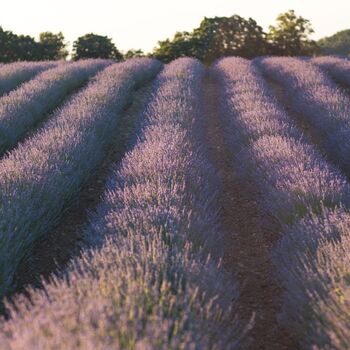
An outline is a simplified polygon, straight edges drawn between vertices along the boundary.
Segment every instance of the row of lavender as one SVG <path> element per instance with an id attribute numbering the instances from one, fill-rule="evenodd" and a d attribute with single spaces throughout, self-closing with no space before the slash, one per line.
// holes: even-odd
<path id="1" fill-rule="evenodd" d="M 350 154 L 349 150 L 350 124 L 349 114 L 350 106 L 350 100 L 346 94 L 327 76 L 316 66 L 309 62 L 294 58 L 269 58 L 261 61 L 261 65 L 265 73 L 283 85 L 291 99 L 294 109 L 301 115 L 306 118 L 317 134 L 323 149 L 327 154 L 333 160 L 348 174 L 350 174 Z"/>
<path id="2" fill-rule="evenodd" d="M 275 250 L 275 261 L 280 273 L 280 278 L 287 291 L 284 297 L 282 319 L 297 335 L 304 348 L 345 349 L 349 347 L 348 341 L 342 332 L 346 329 L 345 314 L 339 320 L 333 313 L 334 309 L 344 307 L 340 299 L 340 294 L 345 302 L 343 284 L 340 289 L 330 282 L 340 275 L 331 275 L 335 271 L 324 269 L 331 259 L 337 259 L 337 254 L 328 259 L 323 253 L 334 253 L 335 249 L 345 249 L 339 246 L 332 251 L 329 249 L 345 229 L 349 218 L 344 224 L 343 219 L 346 215 L 343 210 L 334 208 L 349 204 L 350 187 L 345 177 L 332 165 L 325 160 L 307 141 L 296 128 L 281 106 L 277 102 L 260 72 L 253 63 L 237 58 L 221 60 L 215 68 L 225 82 L 225 89 L 223 95 L 224 114 L 230 119 L 232 132 L 240 150 L 235 160 L 248 186 L 254 183 L 259 190 L 260 205 L 276 222 L 281 231 L 281 240 Z M 344 267 L 346 258 L 340 258 Z"/>
<path id="3" fill-rule="evenodd" d="M 112 62 L 105 60 L 87 60 L 69 64 L 62 64 L 57 67 L 47 70 L 8 94 L 0 98 L 0 154 L 16 145 L 31 128 L 35 126 L 44 119 L 46 114 L 54 109 L 61 103 L 63 98 L 67 96 L 80 86 L 100 70 Z"/>
<path id="4" fill-rule="evenodd" d="M 90 174 L 103 160 L 107 145 L 116 133 L 120 114 L 129 101 L 131 93 L 137 85 L 155 76 L 161 67 L 158 61 L 146 60 L 131 60 L 125 63 L 112 65 L 99 73 L 93 81 L 67 104 L 47 121 L 39 131 L 20 145 L 0 161 L 0 295 L 3 295 L 11 284 L 12 277 L 20 261 L 26 256 L 33 242 L 50 229 L 58 220 L 64 208 L 80 189 Z M 81 64 L 89 70 L 95 70 L 105 63 L 89 64 Z"/>
<path id="5" fill-rule="evenodd" d="M 348 267 L 349 259 L 349 222 L 350 216 L 348 212 L 349 200 L 345 198 L 333 208 L 322 209 L 314 215 L 307 215 L 305 219 L 286 229 L 285 234 L 276 250 L 276 262 L 280 267 L 282 280 L 287 290 L 286 295 L 285 310 L 287 317 L 287 324 L 294 329 L 302 330 L 305 345 L 328 349 L 350 349 L 349 327 L 350 319 L 348 311 L 350 300 L 350 288 Z M 308 62 L 290 58 L 270 58 L 262 61 L 262 66 L 266 73 L 282 84 L 291 98 L 292 104 L 310 124 L 319 136 L 321 148 L 333 162 L 339 165 L 346 175 L 350 175 L 349 160 L 350 112 L 350 99 L 320 69 Z M 350 68 L 348 62 L 333 58 L 314 60 L 339 82 L 349 84 Z M 306 304 L 303 310 L 299 305 Z"/>
<path id="6" fill-rule="evenodd" d="M 0 65 L 0 96 L 5 94 L 16 88 L 21 84 L 33 78 L 38 74 L 48 69 L 56 67 L 58 65 L 62 65 L 67 63 L 61 62 L 49 62 L 18 62 L 4 65 Z"/>
<path id="7" fill-rule="evenodd" d="M 56 278 L 45 287 L 46 291 L 32 291 L 31 296 L 34 306 L 26 300 L 17 300 L 16 308 L 12 308 L 11 321 L 1 324 L 0 345 L 1 349 L 121 349 L 235 349 L 240 337 L 233 318 L 232 301 L 236 295 L 236 288 L 226 277 L 222 267 L 208 256 L 203 245 L 208 238 L 214 241 L 219 240 L 215 209 L 216 179 L 201 147 L 201 134 L 200 111 L 201 99 L 199 86 L 206 69 L 197 61 L 190 59 L 179 59 L 166 67 L 156 80 L 154 94 L 142 115 L 144 122 L 138 143 L 113 172 L 108 183 L 105 196 L 84 235 L 87 244 L 94 249 L 88 250 L 68 268 L 64 278 Z"/>
<path id="8" fill-rule="evenodd" d="M 350 61 L 333 56 L 324 56 L 322 57 L 317 57 L 312 59 L 311 62 L 316 64 L 327 72 L 333 78 L 338 82 L 345 85 L 348 89 L 350 86 Z"/>

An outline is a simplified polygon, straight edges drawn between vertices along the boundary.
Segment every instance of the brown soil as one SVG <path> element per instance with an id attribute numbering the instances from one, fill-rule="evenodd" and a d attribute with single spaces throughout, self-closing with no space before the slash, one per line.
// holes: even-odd
<path id="1" fill-rule="evenodd" d="M 13 288 L 7 296 L 11 298 L 16 293 L 25 293 L 25 289 L 29 285 L 40 288 L 43 280 L 47 279 L 53 272 L 57 272 L 63 269 L 72 257 L 77 255 L 79 251 L 78 247 L 82 230 L 88 221 L 89 213 L 93 212 L 99 203 L 104 192 L 105 183 L 110 173 L 111 166 L 121 160 L 126 152 L 132 145 L 132 137 L 135 133 L 138 125 L 138 118 L 143 107 L 150 95 L 152 88 L 152 83 L 147 83 L 132 94 L 132 102 L 125 108 L 120 121 L 121 128 L 116 131 L 116 137 L 109 146 L 107 154 L 100 167 L 93 173 L 88 181 L 81 190 L 73 202 L 65 211 L 57 226 L 36 242 L 32 250 L 30 257 L 21 263 L 15 275 L 14 279 Z"/>
<path id="2" fill-rule="evenodd" d="M 256 350 L 283 350 L 298 349 L 297 345 L 288 332 L 277 323 L 277 316 L 281 309 L 280 301 L 282 290 L 275 279 L 276 271 L 271 261 L 270 252 L 279 237 L 277 230 L 267 229 L 266 220 L 259 211 L 257 205 L 257 194 L 251 187 L 245 188 L 237 176 L 233 167 L 233 150 L 226 141 L 229 135 L 225 134 L 225 123 L 222 116 L 218 115 L 219 107 L 218 82 L 209 72 L 203 81 L 204 97 L 207 102 L 206 129 L 209 157 L 217 169 L 221 184 L 221 190 L 219 194 L 219 212 L 221 227 L 225 235 L 225 245 L 224 264 L 226 268 L 240 285 L 240 295 L 236 303 L 238 319 L 247 323 L 255 313 L 254 327 L 248 333 L 250 339 L 247 349 Z"/>

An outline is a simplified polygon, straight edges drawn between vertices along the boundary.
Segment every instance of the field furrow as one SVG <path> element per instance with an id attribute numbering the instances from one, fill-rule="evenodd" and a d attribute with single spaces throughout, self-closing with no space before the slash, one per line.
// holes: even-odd
<path id="1" fill-rule="evenodd" d="M 222 107 L 227 101 L 223 98 L 224 82 L 212 71 L 206 77 L 203 84 L 204 94 L 206 102 L 203 107 L 206 112 L 206 136 L 210 157 L 217 170 L 221 186 L 219 191 L 218 206 L 219 219 L 220 225 L 225 235 L 225 247 L 224 266 L 238 278 L 241 286 L 239 296 L 237 300 L 237 314 L 240 320 L 248 321 L 254 315 L 255 320 L 253 329 L 248 333 L 252 341 L 246 349 L 285 349 L 296 348 L 287 331 L 278 325 L 276 316 L 280 306 L 279 298 L 281 291 L 274 278 L 275 270 L 270 258 L 270 250 L 279 237 L 274 231 L 269 230 L 257 205 L 257 192 L 254 186 L 245 186 L 234 164 L 235 153 L 239 150 L 232 143 L 232 126 L 227 119 L 226 110 Z"/>
<path id="2" fill-rule="evenodd" d="M 103 70 L 92 82 L 67 105 L 56 113 L 37 134 L 20 145 L 0 162 L 0 294 L 4 294 L 11 284 L 13 275 L 21 260 L 25 258 L 34 242 L 48 231 L 58 222 L 64 209 L 75 196 L 94 170 L 100 165 L 105 155 L 107 147 L 118 130 L 119 122 L 123 109 L 130 101 L 130 94 L 139 85 L 152 78 L 161 69 L 158 61 L 146 60 L 132 60 L 122 64 L 116 64 Z"/>
<path id="3" fill-rule="evenodd" d="M 67 64 L 63 62 L 56 63 L 58 62 L 17 62 L 13 63 L 4 65 L 0 65 L 0 96 L 5 94 L 17 88 L 22 84 L 29 80 L 34 78 L 35 76 L 44 71 L 57 66 Z"/>
<path id="4" fill-rule="evenodd" d="M 144 124 L 137 143 L 111 175 L 104 198 L 84 234 L 86 242 L 94 250 L 88 250 L 66 271 L 65 278 L 57 278 L 51 283 L 46 284 L 46 292 L 31 291 L 31 296 L 35 303 L 33 307 L 26 300 L 17 300 L 16 308 L 12 308 L 10 321 L 3 323 L 1 328 L 0 343 L 8 349 L 20 349 L 30 344 L 38 349 L 54 348 L 59 349 L 120 349 L 235 349 L 241 340 L 243 328 L 237 325 L 231 305 L 236 296 L 236 286 L 227 276 L 221 265 L 206 255 L 215 245 L 220 246 L 220 237 L 215 210 L 216 178 L 204 152 L 200 116 L 202 100 L 199 87 L 206 69 L 197 61 L 190 59 L 180 59 L 167 66 L 158 78 L 155 93 L 144 113 Z M 26 333 L 29 323 L 31 331 Z"/>
<path id="5" fill-rule="evenodd" d="M 207 67 L 194 58 L 181 58 L 165 65 L 152 58 L 133 58 L 117 64 L 111 60 L 83 60 L 75 62 L 28 62 L 0 65 L 0 314 L 0 350 L 54 349 L 101 350 L 113 349 L 146 350 L 257 350 L 350 350 L 350 253 L 350 61 L 337 57 L 264 57 L 251 60 L 227 56 Z"/>
<path id="6" fill-rule="evenodd" d="M 51 114 L 63 101 L 63 99 L 80 87 L 90 78 L 100 70 L 106 67 L 111 62 L 100 60 L 88 60 L 70 64 L 60 65 L 47 71 L 42 73 L 30 81 L 24 84 L 19 88 L 0 98 L 0 155 L 12 148 L 28 133 L 30 134 L 36 126 Z"/>

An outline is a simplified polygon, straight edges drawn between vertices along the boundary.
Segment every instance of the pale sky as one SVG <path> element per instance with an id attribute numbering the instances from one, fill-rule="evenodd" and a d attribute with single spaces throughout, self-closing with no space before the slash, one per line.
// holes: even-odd
<path id="1" fill-rule="evenodd" d="M 239 15 L 246 18 L 252 17 L 266 30 L 269 24 L 274 24 L 277 15 L 290 9 L 294 9 L 297 14 L 311 20 L 315 32 L 314 39 L 331 35 L 337 31 L 350 28 L 350 0 L 237 0 L 179 0 L 175 1 L 165 0 L 99 0 L 95 1 L 69 0 L 54 1 L 50 0 L 0 0 L 0 26 L 17 34 L 26 34 L 37 37 L 41 31 L 63 32 L 67 41 L 71 43 L 78 37 L 90 32 L 111 37 L 119 50 L 124 51 L 131 48 L 140 48 L 147 52 L 152 50 L 156 46 L 157 41 L 171 37 L 176 31 L 191 30 L 198 26 L 203 17 Z"/>

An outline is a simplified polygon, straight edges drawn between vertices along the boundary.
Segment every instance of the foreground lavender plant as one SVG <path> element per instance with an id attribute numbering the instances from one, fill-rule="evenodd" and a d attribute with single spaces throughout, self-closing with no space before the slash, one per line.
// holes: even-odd
<path id="1" fill-rule="evenodd" d="M 329 157 L 331 159 L 342 168 L 344 172 L 350 175 L 350 120 L 349 116 L 350 104 L 350 99 L 316 66 L 309 62 L 294 58 L 282 58 L 268 58 L 261 60 L 261 66 L 267 74 L 280 83 L 281 83 L 290 97 L 294 109 L 307 119 L 317 133 L 320 144 Z"/>
<path id="2" fill-rule="evenodd" d="M 348 241 L 350 216 L 342 210 L 333 208 L 349 204 L 349 184 L 339 171 L 328 163 L 300 137 L 296 138 L 297 134 L 284 112 L 271 95 L 259 72 L 252 63 L 239 58 L 232 58 L 219 61 L 215 68 L 225 82 L 225 95 L 227 99 L 226 114 L 231 122 L 232 130 L 242 130 L 240 150 L 237 156 L 237 163 L 245 177 L 248 185 L 253 182 L 258 185 L 261 192 L 261 207 L 282 223 L 281 240 L 274 252 L 275 263 L 279 271 L 280 280 L 286 290 L 283 302 L 283 322 L 296 336 L 301 346 L 306 349 L 335 349 L 344 350 L 349 348 L 349 319 L 348 314 L 349 296 L 346 264 L 350 258 L 338 255 L 348 249 Z M 269 116 L 276 119 L 276 123 L 271 123 Z"/>
<path id="3" fill-rule="evenodd" d="M 34 79 L 24 84 L 18 89 L 5 96 L 0 99 L 0 153 L 2 153 L 15 145 L 30 128 L 34 126 L 44 118 L 46 113 L 56 107 L 62 99 L 75 89 L 82 85 L 86 80 L 111 63 L 105 60 L 87 60 L 77 62 L 72 64 L 62 65 L 42 73 Z"/>
<path id="4" fill-rule="evenodd" d="M 122 64 L 116 64 L 106 69 L 80 93 L 46 123 L 38 133 L 23 143 L 0 162 L 0 295 L 2 295 L 10 285 L 13 274 L 19 262 L 27 254 L 32 243 L 54 225 L 58 219 L 64 207 L 74 196 L 96 166 L 102 162 L 106 150 L 106 146 L 115 134 L 121 112 L 128 102 L 132 91 L 137 85 L 154 76 L 160 69 L 160 62 L 145 59 L 128 61 Z"/>
<path id="5" fill-rule="evenodd" d="M 157 81 L 155 93 L 144 113 L 145 121 L 140 139 L 136 146 L 125 158 L 110 178 L 104 199 L 85 233 L 86 242 L 96 248 L 86 252 L 67 270 L 64 278 L 56 278 L 45 286 L 45 291 L 30 291 L 34 306 L 27 300 L 17 300 L 16 309 L 12 308 L 10 321 L 2 323 L 0 338 L 3 349 L 85 349 L 235 349 L 240 337 L 233 319 L 230 306 L 236 294 L 235 287 L 227 280 L 221 267 L 208 257 L 198 245 L 206 238 L 217 240 L 216 216 L 213 208 L 214 176 L 199 143 L 199 85 L 204 72 L 203 66 L 193 59 L 180 59 L 167 66 Z"/>
<path id="6" fill-rule="evenodd" d="M 4 65 L 0 65 L 0 95 L 2 95 L 9 92 L 17 87 L 21 84 L 31 79 L 43 71 L 54 67 L 58 65 L 57 63 L 53 62 L 18 62 Z"/>
<path id="7" fill-rule="evenodd" d="M 335 210 L 325 210 L 321 215 L 308 217 L 290 227 L 285 228 L 284 236 L 275 251 L 274 257 L 276 263 L 279 268 L 281 280 L 287 291 L 284 296 L 282 320 L 295 332 L 302 341 L 303 348 L 308 349 L 346 350 L 350 348 L 350 317 L 349 313 L 350 297 L 350 276 L 349 271 L 350 257 L 349 253 L 350 245 L 350 213 L 340 208 Z"/>

